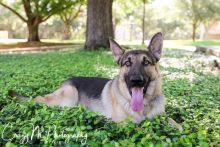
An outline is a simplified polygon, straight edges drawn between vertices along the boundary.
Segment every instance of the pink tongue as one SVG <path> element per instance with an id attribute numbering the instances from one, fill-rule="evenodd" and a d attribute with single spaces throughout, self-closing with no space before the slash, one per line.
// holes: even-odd
<path id="1" fill-rule="evenodd" d="M 132 91 L 131 106 L 132 110 L 136 112 L 137 112 L 141 111 L 144 107 L 144 103 L 143 92 L 143 87 L 134 87 L 130 90 Z"/>

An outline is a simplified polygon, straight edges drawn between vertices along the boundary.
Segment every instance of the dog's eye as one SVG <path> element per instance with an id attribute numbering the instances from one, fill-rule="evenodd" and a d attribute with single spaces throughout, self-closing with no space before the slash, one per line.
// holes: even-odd
<path id="1" fill-rule="evenodd" d="M 145 66 L 149 65 L 150 62 L 148 60 L 144 60 L 143 63 L 144 67 Z"/>
<path id="2" fill-rule="evenodd" d="M 131 66 L 132 63 L 130 61 L 126 61 L 125 64 L 127 67 Z"/>

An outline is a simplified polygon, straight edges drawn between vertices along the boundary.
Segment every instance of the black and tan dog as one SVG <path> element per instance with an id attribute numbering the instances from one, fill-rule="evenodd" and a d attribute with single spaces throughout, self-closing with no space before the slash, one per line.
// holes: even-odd
<path id="1" fill-rule="evenodd" d="M 153 37 L 150 42 L 148 49 L 140 50 L 125 50 L 120 47 L 114 40 L 110 39 L 110 46 L 116 61 L 120 67 L 120 71 L 118 76 L 113 79 L 96 78 L 88 77 L 74 77 L 67 80 L 61 85 L 59 89 L 50 94 L 43 96 L 36 97 L 34 101 L 47 104 L 47 105 L 52 106 L 57 105 L 62 107 L 66 106 L 70 107 L 75 106 L 79 104 L 85 105 L 88 109 L 92 111 L 99 112 L 108 118 L 111 118 L 113 121 L 118 122 L 122 121 L 129 117 L 131 117 L 134 121 L 138 123 L 147 118 L 152 118 L 153 116 L 164 112 L 165 103 L 165 99 L 162 92 L 162 87 L 161 77 L 157 61 L 158 62 L 161 56 L 162 45 L 163 43 L 163 38 L 161 33 L 156 33 Z M 16 94 L 16 93 L 10 92 L 10 96 L 15 96 L 22 99 L 25 98 Z"/>

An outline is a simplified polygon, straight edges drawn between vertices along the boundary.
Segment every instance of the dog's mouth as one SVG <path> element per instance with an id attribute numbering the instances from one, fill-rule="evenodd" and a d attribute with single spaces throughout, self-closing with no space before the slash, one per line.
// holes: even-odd
<path id="1" fill-rule="evenodd" d="M 127 87 L 131 97 L 130 102 L 130 106 L 132 110 L 132 111 L 137 112 L 139 112 L 143 110 L 144 108 L 144 99 L 149 83 L 149 77 L 148 79 L 146 75 L 144 79 L 138 78 L 140 77 L 136 78 L 137 77 L 133 78 L 136 80 L 132 81 L 131 79 L 133 79 L 129 76 L 126 76 L 125 79 L 125 81 L 127 85 Z"/>
<path id="2" fill-rule="evenodd" d="M 144 106 L 144 96 L 146 91 L 144 87 L 132 87 L 128 89 L 130 90 L 129 91 L 131 95 L 131 99 L 130 104 L 132 110 L 136 112 L 141 112 L 139 111 L 143 110 Z"/>

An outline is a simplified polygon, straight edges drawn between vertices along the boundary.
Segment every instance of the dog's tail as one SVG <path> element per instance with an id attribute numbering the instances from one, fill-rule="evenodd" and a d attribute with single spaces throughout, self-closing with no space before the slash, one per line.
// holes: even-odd
<path id="1" fill-rule="evenodd" d="M 27 101 L 29 98 L 21 95 L 16 92 L 12 90 L 9 90 L 8 93 L 8 95 L 12 97 L 16 97 L 18 100 L 23 101 Z"/>

